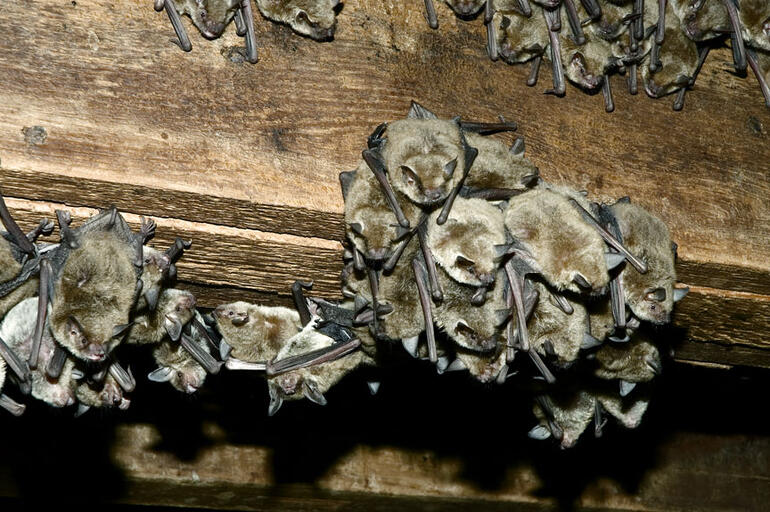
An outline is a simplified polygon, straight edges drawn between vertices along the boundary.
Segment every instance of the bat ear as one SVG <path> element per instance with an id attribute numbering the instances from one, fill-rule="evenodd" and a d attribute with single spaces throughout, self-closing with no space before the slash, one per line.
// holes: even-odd
<path id="1" fill-rule="evenodd" d="M 410 108 L 406 118 L 411 119 L 437 119 L 437 116 L 432 112 L 423 106 L 416 102 L 417 101 L 412 100 Z"/>
<path id="2" fill-rule="evenodd" d="M 606 252 L 605 257 L 607 265 L 607 269 L 610 270 L 614 269 L 625 261 L 625 257 L 619 253 L 614 253 Z"/>
<path id="3" fill-rule="evenodd" d="M 517 156 L 522 156 L 525 152 L 525 141 L 523 137 L 518 137 L 514 142 L 511 147 L 509 151 L 512 155 Z"/>
<path id="4" fill-rule="evenodd" d="M 133 322 L 128 322 L 130 323 L 120 325 L 116 325 L 113 329 L 112 336 L 110 337 L 114 338 L 117 338 L 124 334 L 133 324 Z"/>
<path id="5" fill-rule="evenodd" d="M 170 315 L 165 315 L 164 323 L 164 327 L 166 331 L 173 341 L 178 341 L 182 333 L 182 329 L 183 327 L 179 319 Z"/>
<path id="6" fill-rule="evenodd" d="M 495 311 L 496 326 L 501 326 L 507 322 L 511 316 L 512 311 L 508 307 L 503 309 L 499 309 Z"/>
<path id="7" fill-rule="evenodd" d="M 356 170 L 352 171 L 347 171 L 339 173 L 339 177 L 343 199 L 347 200 L 348 191 L 356 175 Z"/>
<path id="8" fill-rule="evenodd" d="M 154 311 L 157 306 L 159 298 L 160 290 L 156 288 L 151 288 L 144 291 L 144 296 L 150 311 Z"/>
<path id="9" fill-rule="evenodd" d="M 636 383 L 623 380 L 620 380 L 620 396 L 624 397 L 631 393 L 636 386 Z"/>
<path id="10" fill-rule="evenodd" d="M 82 403 L 79 403 L 76 411 L 74 415 L 75 419 L 81 416 L 90 410 L 91 407 Z"/>
<path id="11" fill-rule="evenodd" d="M 686 288 L 675 288 L 673 292 L 673 302 L 677 302 L 683 299 L 689 292 L 689 287 L 684 287 Z"/>
<path id="12" fill-rule="evenodd" d="M 220 341 L 219 349 L 220 357 L 223 361 L 225 361 L 230 358 L 230 355 L 232 351 L 232 348 L 224 339 Z"/>
<path id="13" fill-rule="evenodd" d="M 268 409 L 268 415 L 271 416 L 275 415 L 281 407 L 283 403 L 283 394 L 280 388 L 275 384 L 269 381 L 268 385 L 269 391 L 270 401 Z"/>
<path id="14" fill-rule="evenodd" d="M 542 425 L 537 425 L 528 432 L 528 436 L 532 439 L 539 440 L 545 440 L 551 437 L 551 432 L 546 426 Z"/>
<path id="15" fill-rule="evenodd" d="M 166 382 L 170 381 L 173 377 L 175 372 L 171 367 L 161 366 L 148 374 L 147 378 L 151 381 L 156 382 Z"/>
<path id="16" fill-rule="evenodd" d="M 315 383 L 305 380 L 303 383 L 303 393 L 305 397 L 313 402 L 323 406 L 327 404 L 327 400 L 317 387 Z"/>
<path id="17" fill-rule="evenodd" d="M 589 332 L 584 333 L 580 348 L 584 350 L 593 348 L 601 345 L 602 341 L 594 337 Z"/>
<path id="18" fill-rule="evenodd" d="M 460 371 L 467 370 L 467 367 L 463 361 L 459 359 L 455 359 L 446 369 L 445 371 L 449 372 L 454 371 Z"/>
<path id="19" fill-rule="evenodd" d="M 408 338 L 403 338 L 402 341 L 403 346 L 405 349 L 411 356 L 416 358 L 418 355 L 418 350 L 419 336 L 416 336 Z"/>

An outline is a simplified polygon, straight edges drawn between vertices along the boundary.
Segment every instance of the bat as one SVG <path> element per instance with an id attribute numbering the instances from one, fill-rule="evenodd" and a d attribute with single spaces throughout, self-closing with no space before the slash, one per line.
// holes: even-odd
<path id="1" fill-rule="evenodd" d="M 639 382 L 648 382 L 661 373 L 662 365 L 659 352 L 653 341 L 638 331 L 628 343 L 611 343 L 605 344 L 596 351 L 594 375 L 602 379 L 619 381 L 621 396 L 627 396 Z"/>
<path id="2" fill-rule="evenodd" d="M 533 407 L 534 413 L 540 424 L 530 430 L 529 436 L 534 439 L 545 439 L 552 437 L 559 441 L 561 448 L 569 448 L 574 446 L 580 436 L 586 429 L 595 416 L 595 399 L 589 392 L 581 391 L 574 392 L 570 390 L 565 392 L 538 396 Z"/>
<path id="3" fill-rule="evenodd" d="M 122 410 L 126 410 L 130 405 L 130 400 L 126 398 L 121 387 L 113 376 L 109 374 L 101 381 L 86 379 L 79 379 L 75 387 L 75 395 L 78 405 L 76 413 L 77 418 L 92 408 L 106 409 L 115 408 Z"/>
<path id="4" fill-rule="evenodd" d="M 503 213 L 500 208 L 482 199 L 470 199 L 458 198 L 447 221 L 440 225 L 434 220 L 440 213 L 435 211 L 428 220 L 426 242 L 436 262 L 451 278 L 459 283 L 473 287 L 490 288 L 494 283 L 497 272 L 500 267 L 501 255 L 494 248 L 507 242 Z"/>
<path id="5" fill-rule="evenodd" d="M 617 220 L 624 242 L 632 252 L 642 255 L 647 264 L 648 270 L 644 275 L 624 266 L 619 277 L 622 284 L 625 300 L 634 315 L 642 320 L 658 324 L 664 324 L 669 322 L 674 303 L 683 298 L 689 289 L 673 287 L 676 281 L 675 260 L 675 245 L 671 240 L 668 229 L 664 223 L 639 206 L 630 202 L 619 201 L 608 208 Z"/>
<path id="6" fill-rule="evenodd" d="M 39 352 L 39 364 L 35 369 L 29 370 L 25 380 L 29 382 L 31 395 L 35 398 L 58 408 L 69 406 L 75 404 L 75 381 L 72 376 L 75 367 L 74 360 L 66 359 L 61 363 L 61 367 L 54 378 L 47 375 L 47 369 L 57 353 L 58 345 L 55 341 L 49 329 L 45 329 L 41 341 Z M 8 313 L 0 326 L 0 336 L 18 356 L 20 359 L 27 360 L 33 347 L 33 337 L 36 324 L 38 309 L 38 298 L 32 297 L 21 302 Z"/>
<path id="7" fill-rule="evenodd" d="M 261 13 L 268 19 L 289 25 L 295 32 L 319 41 L 325 41 L 333 39 L 336 27 L 336 14 L 338 10 L 339 0 L 256 0 L 257 6 Z"/>
<path id="8" fill-rule="evenodd" d="M 546 49 L 550 43 L 549 36 L 549 30 L 544 17 L 538 14 L 529 16 L 515 11 L 508 11 L 504 12 L 498 11 L 494 15 L 490 23 L 494 25 L 497 38 L 497 47 L 500 58 L 508 64 L 522 63 L 532 61 L 532 66 L 530 76 L 526 85 L 534 86 L 537 82 L 539 67 Z M 534 9 L 539 10 L 539 6 Z"/>
<path id="9" fill-rule="evenodd" d="M 605 244 L 600 235 L 584 221 L 582 216 L 570 203 L 566 196 L 543 188 L 539 188 L 511 198 L 505 213 L 505 226 L 521 248 L 516 253 L 559 292 L 566 290 L 576 293 L 591 293 L 600 294 L 609 282 L 608 267 Z"/>
<path id="10" fill-rule="evenodd" d="M 446 332 L 448 337 L 458 345 L 467 350 L 479 352 L 488 352 L 496 350 L 505 324 L 509 317 L 509 310 L 506 305 L 503 293 L 505 278 L 501 277 L 493 281 L 488 287 L 489 295 L 486 301 L 479 305 L 474 305 L 473 297 L 477 292 L 476 287 L 460 283 L 451 278 L 443 269 L 440 274 L 442 286 L 445 291 L 444 299 L 435 309 L 435 324 Z"/>
<path id="11" fill-rule="evenodd" d="M 197 361 L 183 344 L 174 344 L 166 339 L 153 348 L 153 357 L 158 365 L 157 369 L 148 374 L 148 379 L 155 382 L 168 382 L 177 390 L 186 393 L 194 393 L 202 386 L 209 371 Z M 210 348 L 204 337 L 196 336 L 192 338 L 202 352 L 208 353 Z"/>
<path id="12" fill-rule="evenodd" d="M 127 330 L 125 342 L 133 345 L 157 344 L 167 338 L 176 341 L 180 339 L 183 327 L 191 321 L 195 313 L 196 299 L 190 292 L 172 288 L 168 288 L 161 291 L 155 310 L 143 310 L 136 314 Z"/>
<path id="13" fill-rule="evenodd" d="M 474 133 L 467 133 L 465 136 L 468 144 L 478 150 L 478 154 L 460 192 L 460 197 L 471 198 L 479 198 L 489 200 L 504 200 L 520 193 L 535 185 L 539 179 L 539 172 L 537 167 L 528 159 L 524 156 L 525 148 L 524 138 L 517 138 L 513 145 L 509 148 L 499 140 L 482 136 Z"/>
<path id="14" fill-rule="evenodd" d="M 187 15 L 205 38 L 212 39 L 220 37 L 230 22 L 235 18 L 238 26 L 238 35 L 246 35 L 246 59 L 252 63 L 256 63 L 258 59 L 253 21 L 253 14 L 250 0 L 154 0 L 154 7 L 156 11 L 165 10 L 174 29 L 178 39 L 177 43 L 183 51 L 188 52 L 193 48 L 181 19 L 181 15 Z"/>
<path id="15" fill-rule="evenodd" d="M 352 245 L 351 251 L 355 250 L 372 264 L 380 264 L 392 255 L 401 242 L 413 234 L 411 230 L 402 226 L 398 221 L 390 202 L 386 198 L 377 180 L 366 164 L 362 163 L 352 175 L 341 176 L 341 180 L 348 179 L 347 185 L 343 184 L 343 195 L 345 199 L 345 217 L 347 236 Z M 399 194 L 394 194 L 398 207 L 405 217 L 408 225 L 415 226 L 423 214 L 421 209 Z"/>
<path id="16" fill-rule="evenodd" d="M 577 360 L 580 351 L 584 346 L 585 334 L 590 331 L 588 313 L 585 307 L 578 301 L 564 298 L 569 304 L 571 309 L 571 314 L 566 314 L 555 298 L 556 293 L 542 283 L 534 282 L 533 285 L 539 297 L 529 320 L 527 327 L 531 346 L 542 356 L 551 360 L 560 367 L 565 368 Z"/>
<path id="17" fill-rule="evenodd" d="M 174 244 L 164 252 L 158 250 L 152 247 L 144 245 L 142 249 L 143 262 L 141 280 L 141 293 L 138 298 L 135 308 L 138 312 L 147 309 L 151 311 L 155 309 L 160 295 L 163 289 L 173 284 L 176 279 L 177 272 L 175 263 L 183 254 L 184 250 L 191 246 L 191 242 L 176 238 Z M 154 233 L 154 222 L 143 219 L 141 233 L 144 239 L 143 243 L 147 242 L 149 235 L 144 234 L 151 229 Z"/>
<path id="18" fill-rule="evenodd" d="M 742 38 L 747 46 L 759 50 L 770 52 L 770 4 L 763 0 L 739 0 L 737 4 L 739 8 L 737 13 L 742 29 Z"/>
<path id="19" fill-rule="evenodd" d="M 117 210 L 112 208 L 90 218 L 81 226 L 74 230 L 69 227 L 69 215 L 58 211 L 62 241 L 43 262 L 41 273 L 41 291 L 39 305 L 38 326 L 45 322 L 47 290 L 51 290 L 49 325 L 56 341 L 78 359 L 95 363 L 105 363 L 109 354 L 120 342 L 120 336 L 125 330 L 136 301 L 142 267 L 142 248 L 143 236 L 133 233 Z M 49 278 L 45 266 L 49 262 L 51 269 Z M 31 358 L 36 357 L 34 347 Z"/>

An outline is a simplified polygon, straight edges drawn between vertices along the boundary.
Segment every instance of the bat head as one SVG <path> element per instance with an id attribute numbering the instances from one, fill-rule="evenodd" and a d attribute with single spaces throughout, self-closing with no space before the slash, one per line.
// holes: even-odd
<path id="1" fill-rule="evenodd" d="M 348 238 L 367 260 L 374 261 L 380 261 L 386 259 L 394 247 L 407 233 L 398 224 L 395 216 L 389 207 L 380 206 L 361 206 L 346 213 L 346 219 L 350 219 L 347 228 Z"/>
<path id="2" fill-rule="evenodd" d="M 684 8 L 675 8 L 679 15 L 681 20 L 681 28 L 685 35 L 692 40 L 697 41 L 717 37 L 719 33 L 730 30 L 730 22 L 727 10 L 722 2 L 718 2 L 698 0 L 689 0 L 684 2 Z M 669 35 L 667 30 L 666 38 L 667 40 Z"/>
<path id="3" fill-rule="evenodd" d="M 430 217 L 428 223 L 428 242 L 436 261 L 452 278 L 461 283 L 473 286 L 489 286 L 493 284 L 500 265 L 501 256 L 494 247 L 506 244 L 506 238 L 503 213 L 498 207 L 482 199 L 466 199 L 458 197 L 446 222 L 440 226 L 436 222 L 438 211 Z"/>
<path id="4" fill-rule="evenodd" d="M 608 55 L 599 52 L 593 47 L 597 47 L 603 43 L 590 41 L 585 45 L 575 45 L 570 38 L 562 38 L 562 45 L 561 45 L 565 67 L 565 74 L 570 81 L 585 89 L 591 90 L 595 89 L 601 85 L 603 81 L 604 70 L 608 63 Z"/>
<path id="5" fill-rule="evenodd" d="M 460 18 L 470 18 L 479 13 L 481 9 L 485 6 L 487 0 L 446 0 L 447 3 Z"/>
<path id="6" fill-rule="evenodd" d="M 214 39 L 220 37 L 240 6 L 240 2 L 236 0 L 176 0 L 178 4 L 182 4 L 181 12 L 188 14 L 203 36 L 209 39 Z"/>
<path id="7" fill-rule="evenodd" d="M 249 303 L 238 301 L 239 302 L 221 305 L 216 308 L 213 313 L 219 327 L 229 329 L 231 325 L 233 328 L 241 328 L 249 323 Z"/>
<path id="8" fill-rule="evenodd" d="M 287 12 L 283 21 L 289 24 L 294 31 L 320 41 L 324 41 L 333 39 L 336 26 L 336 13 L 339 0 L 285 0 L 282 8 Z"/>
<path id="9" fill-rule="evenodd" d="M 383 151 L 392 187 L 408 197 L 413 203 L 424 206 L 435 206 L 442 203 L 462 177 L 464 166 L 464 151 L 458 122 L 450 120 L 428 119 L 407 119 L 395 121 L 387 126 L 387 142 Z"/>
<path id="10" fill-rule="evenodd" d="M 161 294 L 158 305 L 158 310 L 163 316 L 163 324 L 172 339 L 178 339 L 183 327 L 192 319 L 195 313 L 196 300 L 193 294 L 187 291 L 175 289 L 165 289 Z"/>
<path id="11" fill-rule="evenodd" d="M 638 331 L 628 343 L 608 343 L 602 346 L 596 353 L 597 368 L 594 373 L 599 377 L 605 379 L 620 379 L 630 382 L 646 382 L 651 380 L 661 372 L 662 365 L 659 350 L 650 340 Z"/>
<path id="12" fill-rule="evenodd" d="M 492 22 L 497 24 L 497 39 L 500 57 L 506 62 L 512 64 L 525 62 L 535 57 L 542 55 L 549 43 L 548 30 L 542 16 L 533 16 L 529 18 L 514 12 L 504 14 L 496 13 Z"/>
<path id="13" fill-rule="evenodd" d="M 675 300 L 674 284 L 676 280 L 675 263 L 675 254 L 668 229 L 664 223 L 636 204 L 619 202 L 611 207 L 620 227 L 624 243 L 629 250 L 647 263 L 648 271 L 643 275 L 627 264 L 621 274 L 626 300 L 631 310 L 638 318 L 657 324 L 669 323 Z"/>

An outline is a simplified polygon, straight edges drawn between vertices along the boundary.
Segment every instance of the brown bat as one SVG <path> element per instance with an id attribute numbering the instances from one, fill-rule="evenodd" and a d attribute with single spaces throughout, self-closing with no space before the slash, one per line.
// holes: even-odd
<path id="1" fill-rule="evenodd" d="M 246 59 L 253 64 L 258 61 L 251 0 L 154 0 L 154 7 L 156 11 L 165 10 L 179 40 L 175 42 L 186 52 L 191 51 L 192 46 L 181 19 L 182 15 L 188 15 L 202 35 L 208 39 L 214 39 L 220 37 L 229 23 L 235 18 L 239 35 L 246 35 Z"/>
<path id="2" fill-rule="evenodd" d="M 325 41 L 333 39 L 336 26 L 336 14 L 338 10 L 339 0 L 255 0 L 260 11 L 267 19 L 287 24 L 296 32 L 316 40 Z"/>

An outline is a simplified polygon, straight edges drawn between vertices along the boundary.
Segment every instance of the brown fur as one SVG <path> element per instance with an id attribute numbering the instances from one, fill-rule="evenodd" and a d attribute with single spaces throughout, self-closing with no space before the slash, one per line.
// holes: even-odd
<path id="1" fill-rule="evenodd" d="M 478 155 L 464 184 L 467 187 L 482 188 L 501 188 L 516 191 L 523 191 L 527 189 L 527 183 L 531 183 L 539 173 L 538 168 L 522 154 L 516 155 L 511 152 L 507 146 L 497 139 L 469 132 L 464 135 L 469 145 L 478 149 Z"/>
<path id="2" fill-rule="evenodd" d="M 562 448 L 569 448 L 574 446 L 578 439 L 594 418 L 595 404 L 596 400 L 591 393 L 581 390 L 576 392 L 554 393 L 545 398 L 550 404 L 554 422 L 558 425 L 563 433 L 563 437 L 560 441 Z M 548 427 L 548 417 L 537 402 L 534 407 L 534 414 L 540 421 L 541 425 Z"/>
<path id="3" fill-rule="evenodd" d="M 444 300 L 434 308 L 434 322 L 447 333 L 450 339 L 465 349 L 484 352 L 489 352 L 497 349 L 501 332 L 505 326 L 498 320 L 497 311 L 506 309 L 506 302 L 503 296 L 503 291 L 505 279 L 503 271 L 499 271 L 499 276 L 482 306 L 474 306 L 471 302 L 471 298 L 478 288 L 458 283 L 449 278 L 444 270 L 439 270 L 439 278 L 444 294 Z"/>
<path id="4" fill-rule="evenodd" d="M 297 33 L 308 36 L 317 40 L 327 40 L 333 37 L 336 26 L 335 8 L 339 2 L 335 0 L 256 0 L 256 4 L 263 16 L 274 21 L 288 24 Z"/>
<path id="5" fill-rule="evenodd" d="M 548 190 L 540 188 L 512 198 L 505 214 L 505 224 L 510 232 L 527 250 L 530 257 L 527 261 L 553 286 L 558 290 L 568 290 L 578 293 L 584 292 L 573 280 L 576 274 L 581 274 L 591 286 L 593 292 L 602 292 L 609 282 L 606 262 L 604 254 L 606 250 L 605 243 L 596 231 L 584 221 L 580 214 L 564 195 Z"/>
<path id="6" fill-rule="evenodd" d="M 485 6 L 486 0 L 445 0 L 446 2 L 459 17 L 466 18 L 471 17 L 479 13 Z"/>
<path id="7" fill-rule="evenodd" d="M 528 324 L 528 331 L 532 347 L 541 355 L 548 356 L 545 346 L 546 341 L 550 342 L 556 354 L 557 362 L 560 366 L 565 366 L 577 360 L 583 338 L 589 327 L 587 311 L 581 303 L 568 299 L 574 310 L 572 314 L 568 315 L 561 310 L 554 302 L 551 291 L 542 283 L 534 282 L 533 284 L 539 295 L 538 301 Z"/>
<path id="8" fill-rule="evenodd" d="M 541 8 L 532 4 L 532 16 L 528 18 L 516 12 L 496 12 L 492 22 L 496 25 L 497 42 L 501 58 L 509 64 L 522 63 L 544 54 L 550 42 L 546 23 Z"/>
<path id="9" fill-rule="evenodd" d="M 437 264 L 441 266 L 450 277 L 458 282 L 472 286 L 480 286 L 484 284 L 480 278 L 494 278 L 499 267 L 500 259 L 493 246 L 505 244 L 506 240 L 503 212 L 497 207 L 483 199 L 466 199 L 457 197 L 447 221 L 439 226 L 436 221 L 439 211 L 434 212 L 428 220 L 427 240 Z"/>
<path id="10" fill-rule="evenodd" d="M 722 30 L 729 30 L 731 26 L 726 8 L 721 0 L 708 0 L 702 3 L 702 7 L 697 10 L 693 7 L 698 3 L 693 0 L 669 0 L 666 15 L 666 34 L 664 38 L 668 39 L 670 35 L 674 36 L 674 30 L 679 30 L 679 24 L 684 34 L 693 41 L 703 41 L 723 37 Z M 672 17 L 672 24 L 669 23 L 668 17 Z M 678 21 L 678 24 L 673 23 L 673 19 Z M 664 49 L 666 44 L 664 40 Z"/>
<path id="11" fill-rule="evenodd" d="M 617 203 L 610 207 L 617 220 L 621 230 L 625 246 L 634 254 L 646 262 L 649 270 L 643 275 L 627 263 L 621 274 L 626 301 L 631 310 L 638 318 L 658 324 L 668 323 L 674 305 L 673 298 L 673 288 L 676 281 L 675 261 L 669 230 L 663 222 L 638 205 L 631 203 Z M 665 289 L 665 299 L 661 302 L 646 299 L 648 292 L 657 288 Z"/>
<path id="12" fill-rule="evenodd" d="M 190 292 L 176 289 L 166 289 L 161 293 L 156 310 L 151 312 L 145 311 L 134 318 L 134 323 L 130 329 L 126 342 L 133 344 L 153 344 L 161 342 L 167 335 L 165 324 L 167 317 L 178 320 L 182 325 L 186 325 L 192 318 L 194 313 L 195 298 Z"/>
<path id="13" fill-rule="evenodd" d="M 742 35 L 747 45 L 767 51 L 770 51 L 770 3 L 766 0 L 740 0 L 739 18 L 743 28 Z"/>
<path id="14" fill-rule="evenodd" d="M 4 297 L 0 298 L 0 320 L 16 305 L 26 299 L 37 295 L 39 288 L 39 281 L 38 277 L 33 277 Z"/>
<path id="15" fill-rule="evenodd" d="M 647 363 L 660 367 L 661 362 L 658 348 L 645 336 L 637 332 L 630 341 L 625 343 L 606 343 L 596 353 L 597 368 L 593 373 L 600 378 L 610 380 L 620 379 L 629 382 L 646 382 L 651 380 L 656 376 L 656 372 Z"/>
<path id="16" fill-rule="evenodd" d="M 385 257 L 390 254 L 397 244 L 397 229 L 398 223 L 395 215 L 387 202 L 384 194 L 374 175 L 363 161 L 358 167 L 345 199 L 345 219 L 348 239 L 352 241 L 355 247 L 366 257 L 370 259 L 376 259 Z M 412 227 L 417 226 L 423 211 L 401 194 L 396 192 L 396 196 L 403 212 Z M 361 226 L 362 234 L 357 233 L 350 228 L 355 222 Z"/>
<path id="17" fill-rule="evenodd" d="M 606 412 L 615 418 L 626 428 L 633 429 L 638 427 L 647 408 L 649 403 L 648 398 L 640 398 L 622 397 L 613 393 L 597 393 L 596 397 Z"/>
<path id="18" fill-rule="evenodd" d="M 434 206 L 443 202 L 462 177 L 464 166 L 464 152 L 460 137 L 460 128 L 454 121 L 437 119 L 404 119 L 391 122 L 385 131 L 386 143 L 382 152 L 390 177 L 392 187 L 408 197 L 412 202 L 424 206 Z M 444 171 L 444 166 L 455 159 L 457 163 L 450 177 Z M 436 191 L 437 197 L 426 196 L 427 191 Z M 410 182 L 410 176 L 416 176 L 414 182 Z"/>
<path id="19" fill-rule="evenodd" d="M 128 408 L 130 404 L 130 400 L 124 397 L 123 392 L 120 386 L 112 376 L 108 374 L 102 383 L 96 383 L 78 382 L 76 386 L 75 393 L 77 401 L 86 406 L 98 408 L 111 408 L 115 407 L 124 410 Z"/>
<path id="20" fill-rule="evenodd" d="M 379 287 L 379 302 L 391 304 L 395 310 L 383 318 L 381 325 L 382 333 L 392 339 L 399 339 L 408 338 L 419 335 L 425 328 L 425 324 L 414 274 L 411 262 L 419 250 L 419 244 L 416 235 L 410 242 L 392 274 L 380 276 Z"/>
<path id="21" fill-rule="evenodd" d="M 177 11 L 182 15 L 186 15 L 190 17 L 194 24 L 205 37 L 212 39 L 220 36 L 233 18 L 240 5 L 240 0 L 172 0 Z"/>
<path id="22" fill-rule="evenodd" d="M 609 73 L 613 66 L 615 59 L 621 57 L 619 47 L 599 37 L 595 37 L 589 32 L 585 33 L 586 42 L 582 45 L 576 45 L 573 40 L 569 31 L 562 30 L 560 34 L 560 43 L 561 57 L 566 77 L 573 83 L 588 90 L 594 90 L 602 85 L 605 74 Z"/>
<path id="23" fill-rule="evenodd" d="M 237 302 L 217 307 L 214 312 L 218 330 L 225 340 L 233 349 L 230 356 L 248 362 L 264 362 L 274 358 L 290 339 L 303 329 L 297 311 L 282 307 L 270 307 L 260 306 L 244 302 Z M 246 321 L 243 325 L 235 325 L 232 321 L 235 315 L 245 315 Z"/>
<path id="24" fill-rule="evenodd" d="M 153 356 L 156 362 L 161 366 L 167 367 L 174 370 L 174 374 L 169 382 L 176 390 L 186 393 L 192 393 L 198 390 L 203 384 L 207 375 L 206 371 L 180 344 L 172 343 L 169 338 L 153 349 Z M 201 338 L 196 341 L 204 351 L 209 352 L 209 347 L 207 342 Z"/>
<path id="25" fill-rule="evenodd" d="M 101 361 L 119 342 L 112 338 L 114 326 L 128 323 L 133 303 L 137 277 L 131 257 L 125 243 L 108 231 L 94 231 L 83 237 L 79 248 L 72 250 L 55 285 L 56 293 L 51 304 L 50 322 L 52 331 L 57 341 L 64 346 L 75 356 L 81 359 Z M 77 326 L 69 320 L 75 319 Z"/>
<path id="26" fill-rule="evenodd" d="M 694 77 L 698 62 L 698 50 L 694 42 L 683 32 L 677 17 L 673 15 L 672 9 L 668 7 L 665 22 L 665 38 L 660 51 L 660 61 L 663 65 L 655 73 L 651 73 L 647 65 L 642 66 L 642 76 L 647 94 L 655 99 L 677 91 L 687 85 L 687 81 Z M 709 4 L 721 4 L 721 2 L 705 2 Z"/>
<path id="27" fill-rule="evenodd" d="M 23 267 L 15 258 L 11 249 L 10 242 L 0 235 L 0 283 L 10 280 L 17 276 Z"/>
<path id="28" fill-rule="evenodd" d="M 501 371 L 507 371 L 505 345 L 503 338 L 497 349 L 489 353 L 480 353 L 476 351 L 465 350 L 461 347 L 457 348 L 456 356 L 466 367 L 470 375 L 480 382 L 485 383 L 490 383 L 499 377 Z"/>

